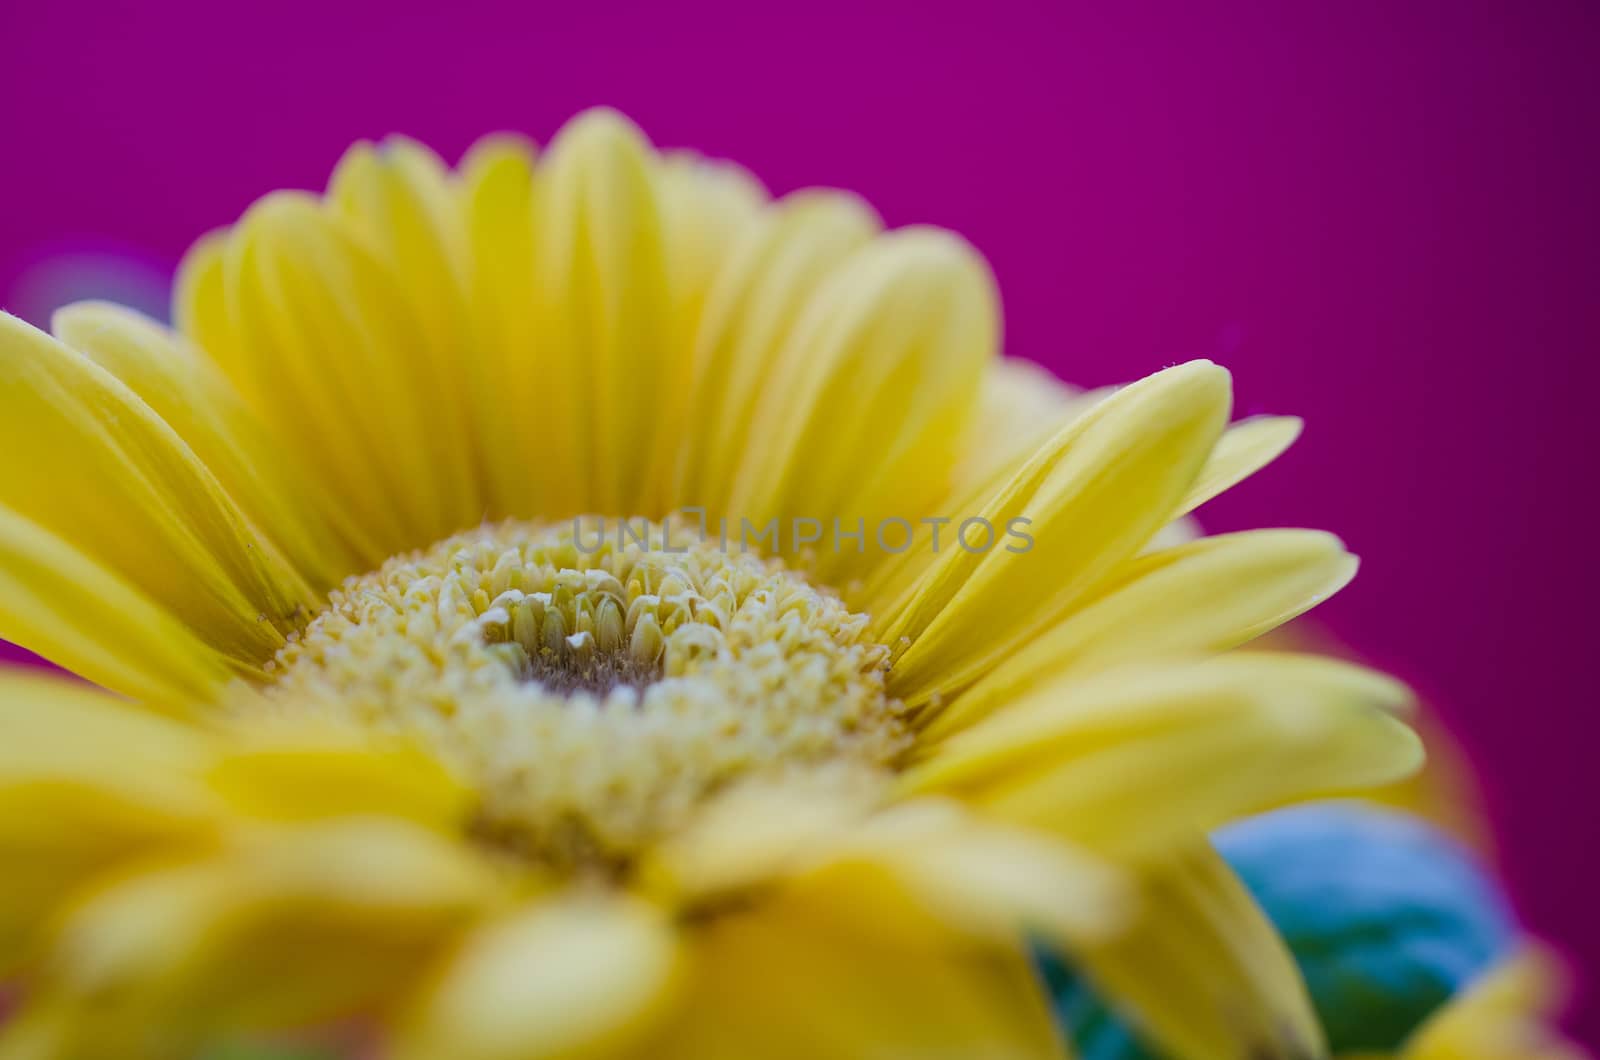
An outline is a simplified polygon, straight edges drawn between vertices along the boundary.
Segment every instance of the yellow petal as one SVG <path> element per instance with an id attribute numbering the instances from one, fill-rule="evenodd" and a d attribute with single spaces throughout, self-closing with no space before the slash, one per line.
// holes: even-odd
<path id="1" fill-rule="evenodd" d="M 1126 882 L 1118 871 L 1051 836 L 980 818 L 949 800 L 923 799 L 897 805 L 842 833 L 816 855 L 812 867 L 797 876 L 798 886 L 816 890 L 830 886 L 846 904 L 865 872 L 891 882 L 902 891 L 904 903 L 922 910 L 957 932 L 1004 947 L 1025 933 L 1062 943 L 1103 939 L 1122 929 L 1128 914 Z"/>
<path id="2" fill-rule="evenodd" d="M 770 372 L 754 414 L 760 429 L 748 438 L 728 514 L 763 526 L 770 520 L 815 519 L 830 530 L 835 516 L 850 530 L 861 517 L 870 529 L 882 518 L 923 510 L 947 488 L 956 442 L 973 415 L 979 382 L 998 342 L 998 307 L 989 272 L 977 253 L 953 235 L 932 228 L 907 228 L 875 240 L 834 273 L 798 320 Z M 818 557 L 823 567 L 842 562 L 849 553 L 829 549 Z"/>
<path id="3" fill-rule="evenodd" d="M 686 400 L 673 503 L 703 507 L 716 514 L 727 514 L 734 478 L 757 426 L 756 406 L 792 330 L 826 278 L 879 231 L 877 217 L 861 200 L 842 192 L 809 190 L 793 193 L 775 204 L 733 250 L 708 291 L 691 353 L 693 388 Z"/>
<path id="4" fill-rule="evenodd" d="M 1265 467 L 1289 448 L 1301 433 L 1304 424 L 1298 417 L 1258 416 L 1243 420 L 1231 426 L 1223 435 L 1175 514 L 1179 516 L 1185 515 Z"/>
<path id="5" fill-rule="evenodd" d="M 633 514 L 648 491 L 647 473 L 661 419 L 656 409 L 683 353 L 671 349 L 672 309 L 652 151 L 640 132 L 616 112 L 600 109 L 586 112 L 563 127 L 541 161 L 536 209 L 538 283 L 531 303 L 540 325 L 538 354 L 545 395 L 538 409 L 545 444 L 542 458 L 562 465 L 545 512 L 568 516 L 585 510 Z"/>
<path id="6" fill-rule="evenodd" d="M 410 296 L 418 322 L 433 342 L 458 343 L 463 339 L 464 293 L 463 276 L 468 245 L 459 203 L 449 184 L 449 176 L 442 162 L 423 145 L 396 135 L 377 145 L 359 143 L 344 154 L 330 179 L 327 196 L 330 205 L 388 264 Z M 465 352 L 446 345 L 433 354 L 455 360 Z"/>
<path id="7" fill-rule="evenodd" d="M 211 231 L 196 241 L 182 257 L 174 277 L 172 307 L 172 317 L 177 331 L 191 339 L 197 347 L 213 357 L 230 352 L 237 341 L 229 314 L 225 264 L 230 232 L 225 228 Z"/>
<path id="8" fill-rule="evenodd" d="M 1009 357 L 991 361 L 985 374 L 978 413 L 967 434 L 954 471 L 951 495 L 963 497 L 979 492 L 984 499 L 998 491 L 1017 470 L 1070 421 L 1107 395 L 1101 392 L 1084 394 L 1055 378 L 1047 369 L 1026 360 Z"/>
<path id="9" fill-rule="evenodd" d="M 434 757 L 413 744 L 379 741 L 367 732 L 283 723 L 238 732 L 228 741 L 219 741 L 218 758 L 207 774 L 208 783 L 239 810 L 264 818 L 283 821 L 305 821 L 336 817 L 370 815 L 401 818 L 447 832 L 463 826 L 472 809 L 472 794 Z"/>
<path id="10" fill-rule="evenodd" d="M 543 902 L 481 929 L 445 965 L 401 1031 L 395 1054 L 403 1060 L 535 1060 L 539 1058 L 610 1055 L 638 1038 L 669 1001 L 680 963 L 676 933 L 660 910 L 634 898 L 574 895 Z"/>
<path id="11" fill-rule="evenodd" d="M 475 405 L 491 519 L 553 510 L 552 476 L 559 472 L 546 460 L 530 460 L 526 454 L 544 453 L 553 441 L 546 429 L 546 417 L 503 411 L 535 409 L 553 401 L 545 361 L 560 355 L 541 335 L 531 303 L 536 288 L 535 155 L 533 145 L 514 137 L 498 136 L 478 141 L 462 162 L 459 192 L 466 218 L 468 244 L 468 298 L 480 354 L 461 363 L 476 394 Z"/>
<path id="12" fill-rule="evenodd" d="M 962 687 L 1066 610 L 1080 594 L 1137 551 L 1169 517 L 1193 479 L 1226 421 L 1230 400 L 1228 373 L 1208 362 L 1190 362 L 1123 389 L 1072 422 L 1019 472 L 981 513 L 993 530 L 993 547 L 975 552 L 947 539 L 944 552 L 914 587 L 912 598 L 889 620 L 883 642 L 911 641 L 891 670 L 891 692 L 913 705 Z M 1007 544 L 1001 537 L 1016 519 L 1025 520 L 1032 545 Z"/>
<path id="13" fill-rule="evenodd" d="M 11 1013 L 0 1030 L 0 1060 L 76 1060 L 73 1050 L 78 1048 L 80 1056 L 88 1052 L 81 1041 L 74 1042 L 73 1013 L 64 1007 L 36 1001 L 21 1012 Z M 112 1055 L 112 1050 L 120 1048 L 127 1060 L 145 1060 L 128 1043 L 106 1041 L 102 1050 L 105 1055 Z"/>
<path id="14" fill-rule="evenodd" d="M 119 693 L 147 701 L 154 709 L 181 712 L 208 701 L 230 676 L 226 661 L 166 610 L 122 579 L 51 533 L 0 506 L 0 635 L 87 679 Z"/>
<path id="15" fill-rule="evenodd" d="M 330 526 L 324 513 L 337 507 L 309 491 L 302 472 L 295 468 L 216 367 L 155 323 L 130 310 L 107 303 L 82 302 L 57 310 L 52 319 L 52 330 L 63 342 L 94 360 L 132 390 L 178 433 L 239 505 L 310 582 L 319 588 L 335 585 L 357 568 L 360 552 L 349 549 Z"/>
<path id="16" fill-rule="evenodd" d="M 338 500 L 382 554 L 368 558 L 369 567 L 389 555 L 435 540 L 482 518 L 482 511 L 469 505 L 473 470 L 462 462 L 459 439 L 444 439 L 433 405 L 436 394 L 451 392 L 402 285 L 387 262 L 346 223 L 308 194 L 279 192 L 253 205 L 223 244 L 219 273 L 204 260 L 191 269 L 185 293 L 221 299 L 223 306 L 184 310 L 179 321 L 200 320 L 208 330 L 195 336 L 301 465 L 319 478 L 321 491 Z"/>
<path id="17" fill-rule="evenodd" d="M 1173 1060 L 1242 1060 L 1253 1057 L 1325 1057 L 1321 1030 L 1295 963 L 1275 930 L 1228 866 L 1202 840 L 1185 851 L 1170 854 L 1143 870 L 1140 907 L 1131 929 L 1104 942 L 1074 948 L 1072 957 L 1113 1004 L 1127 1012 L 1136 1025 Z"/>
<path id="18" fill-rule="evenodd" d="M 1058 682 L 948 740 L 901 781 L 906 791 L 954 790 L 1003 819 L 1052 830 L 1093 848 L 1135 854 L 1157 850 L 1176 836 L 1201 832 L 1237 816 L 1285 802 L 1390 781 L 1420 767 L 1423 752 L 1417 736 L 1391 713 L 1410 703 L 1409 693 L 1397 682 L 1357 666 L 1309 656 L 1235 652 L 1202 662 L 1112 671 L 1080 683 Z"/>
<path id="19" fill-rule="evenodd" d="M 106 810 L 134 819 L 189 822 L 211 804 L 198 780 L 211 755 L 210 746 L 197 731 L 177 721 L 149 713 L 83 683 L 62 676 L 13 668 L 0 672 L 0 786 L 47 784 L 63 788 L 71 785 L 107 798 Z M 16 817 L 11 830 L 26 829 L 45 834 L 55 826 L 53 821 Z M 15 807 L 0 801 L 9 816 Z"/>
<path id="20" fill-rule="evenodd" d="M 427 384 L 428 435 L 412 443 L 436 453 L 439 503 L 454 516 L 447 521 L 456 526 L 470 525 L 484 516 L 484 496 L 479 465 L 477 426 L 491 411 L 495 393 L 475 390 L 470 365 L 480 360 L 475 337 L 468 325 L 466 283 L 468 246 L 465 216 L 443 163 L 426 147 L 402 137 L 390 137 L 380 146 L 359 143 L 345 154 L 331 177 L 327 194 L 330 207 L 369 245 L 393 276 L 399 293 L 421 333 L 408 346 L 393 352 L 394 359 L 418 362 L 417 380 Z"/>
<path id="21" fill-rule="evenodd" d="M 0 462 L 0 499 L 19 515 L 68 541 L 79 551 L 117 573 L 170 610 L 209 644 L 247 663 L 258 663 L 275 649 L 301 609 L 317 605 L 319 597 L 245 516 L 183 440 L 141 399 L 99 366 L 11 316 L 0 317 L 0 451 L 31 456 Z"/>
<path id="22" fill-rule="evenodd" d="M 675 494 L 674 481 L 690 433 L 702 430 L 705 424 L 689 420 L 696 389 L 718 382 L 695 375 L 694 348 L 718 274 L 731 266 L 736 251 L 758 231 L 768 194 L 751 174 L 730 162 L 711 161 L 689 151 L 676 151 L 662 158 L 656 174 L 666 272 L 671 298 L 672 333 L 666 340 L 669 358 L 652 408 L 657 421 L 649 452 L 642 454 L 649 464 L 646 499 L 637 502 L 636 510 L 653 512 L 697 505 Z"/>
<path id="23" fill-rule="evenodd" d="M 412 983 L 430 958 L 502 896 L 494 874 L 474 854 L 423 829 L 394 821 L 353 819 L 263 835 L 216 856 L 131 873 L 88 896 L 67 916 L 39 981 L 39 993 L 77 1008 L 83 1023 L 139 1035 L 171 1035 L 172 1048 L 214 1035 L 301 1026 L 338 1017 L 389 998 Z"/>
<path id="24" fill-rule="evenodd" d="M 886 884 L 874 892 L 850 891 L 848 907 L 832 892 L 811 901 L 803 892 L 706 922 L 696 939 L 690 976 L 676 1018 L 638 1054 L 657 1060 L 816 1060 L 932 1060 L 980 1057 L 1002 1060 L 1063 1056 L 1063 1050 L 1023 947 L 974 946 L 927 916 L 900 903 L 900 889 Z"/>
<path id="25" fill-rule="evenodd" d="M 1554 956 L 1535 949 L 1521 952 L 1490 971 L 1429 1018 L 1399 1053 L 1403 1060 L 1583 1060 L 1588 1054 L 1561 1036 L 1555 1017 L 1565 998 L 1564 976 Z"/>
<path id="26" fill-rule="evenodd" d="M 740 785 L 717 798 L 686 828 L 653 853 L 639 876 L 662 891 L 663 901 L 696 909 L 744 901 L 770 887 L 800 880 L 814 892 L 825 885 L 848 891 L 863 872 L 879 886 L 892 880 L 904 899 L 959 931 L 1008 943 L 1026 929 L 1057 939 L 1093 936 L 1114 929 L 1123 913 L 1123 890 L 1117 872 L 1052 837 L 977 818 L 953 802 L 934 798 L 883 808 L 884 785 L 876 778 L 823 771 L 810 775 Z"/>
<path id="27" fill-rule="evenodd" d="M 757 780 L 734 785 L 711 800 L 687 826 L 664 841 L 650 854 L 640 876 L 664 890 L 668 899 L 687 905 L 719 899 L 778 879 L 815 860 L 881 805 L 886 785 L 875 772 L 815 770 L 774 780 Z"/>
<path id="28" fill-rule="evenodd" d="M 202 835 L 208 830 L 214 806 L 200 779 L 210 759 L 207 746 L 197 733 L 173 721 L 144 712 L 77 681 L 44 673 L 17 670 L 0 672 L 0 865 L 0 967 L 11 963 L 57 905 L 79 885 L 123 857 Z"/>
<path id="29" fill-rule="evenodd" d="M 927 517 L 913 522 L 907 546 L 898 552 L 884 552 L 872 557 L 872 564 L 860 572 L 859 584 L 847 586 L 847 598 L 859 603 L 860 609 L 870 614 L 891 614 L 908 599 L 919 577 L 938 561 L 953 535 L 951 525 L 983 510 L 1051 439 L 1113 392 L 1112 387 L 1081 394 L 1053 378 L 1045 369 L 1013 357 L 992 362 L 982 392 L 978 414 L 961 445 L 946 496 L 931 509 L 943 515 L 943 523 Z"/>
<path id="30" fill-rule="evenodd" d="M 767 203 L 767 194 L 755 177 L 734 163 L 708 160 L 692 152 L 678 151 L 664 157 L 658 176 L 668 275 L 673 294 L 676 331 L 673 346 L 686 352 L 692 345 L 708 295 L 719 272 L 726 267 L 735 248 L 750 235 Z M 690 360 L 683 357 L 681 367 L 688 369 Z"/>
<path id="31" fill-rule="evenodd" d="M 923 731 L 923 740 L 934 740 L 970 725 L 1045 682 L 1070 674 L 1081 676 L 1119 664 L 1217 652 L 1242 644 L 1312 608 L 1349 582 L 1358 563 L 1331 534 L 1301 530 L 1261 530 L 1212 537 L 1141 556 L 1062 622 L 1034 639 L 937 713 Z"/>

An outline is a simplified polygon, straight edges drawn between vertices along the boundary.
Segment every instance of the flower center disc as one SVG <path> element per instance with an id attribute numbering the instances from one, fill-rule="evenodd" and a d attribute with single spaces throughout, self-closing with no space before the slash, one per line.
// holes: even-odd
<path id="1" fill-rule="evenodd" d="M 555 866 L 625 860 L 644 845 L 679 826 L 705 797 L 735 779 L 840 760 L 884 766 L 906 745 L 906 727 L 882 683 L 889 652 L 866 636 L 867 618 L 774 560 L 722 548 L 678 524 L 592 519 L 562 524 L 510 522 L 469 531 L 346 582 L 317 617 L 270 663 L 268 696 L 285 710 L 308 712 L 421 738 L 480 792 L 480 830 L 484 838 Z"/>

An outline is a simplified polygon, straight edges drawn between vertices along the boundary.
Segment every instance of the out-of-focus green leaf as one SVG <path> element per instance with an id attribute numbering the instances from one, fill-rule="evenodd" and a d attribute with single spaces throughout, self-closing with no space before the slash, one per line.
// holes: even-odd
<path id="1" fill-rule="evenodd" d="M 1234 824 L 1215 835 L 1216 845 L 1283 935 L 1299 965 L 1334 1053 L 1389 1051 L 1399 1046 L 1427 1017 L 1512 949 L 1516 932 L 1504 901 L 1491 879 L 1470 855 L 1424 822 L 1355 804 L 1315 804 L 1278 811 Z M 1062 954 L 1040 953 L 1040 966 L 1061 1021 L 1082 1060 L 1160 1060 L 1075 972 Z"/>

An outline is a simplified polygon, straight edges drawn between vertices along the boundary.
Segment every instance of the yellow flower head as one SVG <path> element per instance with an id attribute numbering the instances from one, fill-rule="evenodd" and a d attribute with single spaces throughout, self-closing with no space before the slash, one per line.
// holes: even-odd
<path id="1" fill-rule="evenodd" d="M 1419 763 L 1401 686 L 1377 674 L 1314 656 L 1233 651 L 1340 589 L 1356 562 L 1326 533 L 1280 529 L 1194 539 L 1184 516 L 1280 454 L 1299 423 L 1269 416 L 1230 425 L 1230 377 L 1207 361 L 1184 364 L 1112 393 L 1080 394 L 997 354 L 999 310 L 983 260 L 959 238 L 929 227 L 887 231 L 857 198 L 813 189 L 774 200 L 737 167 L 655 150 L 619 115 L 597 110 L 572 121 L 543 152 L 513 139 L 485 140 L 453 171 L 409 141 L 354 147 L 323 194 L 275 193 L 191 250 L 179 273 L 175 332 L 108 304 L 69 306 L 46 334 L 6 316 L 0 327 L 0 633 L 95 683 L 12 673 L 0 685 L 0 952 L 18 985 L 20 1012 L 0 1034 L 0 1057 L 181 1057 L 221 1043 L 344 1027 L 394 1058 L 472 1060 L 605 1055 L 694 1058 L 1052 1056 L 1062 1049 L 1027 959 L 1030 938 L 1062 946 L 1176 1058 L 1316 1057 L 1323 1047 L 1293 963 L 1205 839 L 1208 828 L 1269 805 L 1396 779 Z"/>

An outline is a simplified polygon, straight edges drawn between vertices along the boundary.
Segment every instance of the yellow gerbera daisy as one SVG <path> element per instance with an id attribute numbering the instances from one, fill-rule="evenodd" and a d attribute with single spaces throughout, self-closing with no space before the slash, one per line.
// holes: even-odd
<path id="1" fill-rule="evenodd" d="M 1173 524 L 1283 451 L 1299 424 L 1265 417 L 1229 426 L 1229 375 L 1206 361 L 1181 365 L 1109 395 L 1078 395 L 998 353 L 996 297 L 981 258 L 951 234 L 925 227 L 885 232 L 866 206 L 842 192 L 804 191 L 773 201 L 740 169 L 654 150 L 623 118 L 601 110 L 577 118 L 543 152 L 508 138 L 481 142 L 455 172 L 404 140 L 352 149 L 322 195 L 275 193 L 190 252 L 179 273 L 175 333 L 107 304 L 67 307 L 45 333 L 4 317 L 0 339 L 0 633 L 106 688 L 13 673 L 0 688 L 0 945 L 22 999 L 0 1049 L 6 1057 L 182 1057 L 210 1043 L 355 1020 L 397 1058 L 471 1060 L 604 1054 L 662 1057 L 1034 1057 L 1062 1050 L 1027 960 L 1029 938 L 1063 946 L 1177 1058 L 1319 1056 L 1320 1036 L 1290 958 L 1203 834 L 1239 813 L 1404 775 L 1420 758 L 1396 682 L 1314 656 L 1230 651 L 1341 588 L 1356 563 L 1330 535 L 1281 529 L 1190 540 Z"/>

